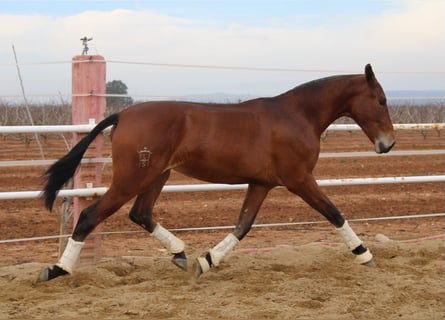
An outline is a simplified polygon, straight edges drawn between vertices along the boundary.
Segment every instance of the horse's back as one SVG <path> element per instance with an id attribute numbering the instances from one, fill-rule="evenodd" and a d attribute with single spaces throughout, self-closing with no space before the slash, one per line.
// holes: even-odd
<path id="1" fill-rule="evenodd" d="M 240 136 L 250 136 L 257 133 L 262 123 L 264 124 L 263 110 L 254 104 L 247 105 L 241 104 L 213 104 L 182 102 L 149 102 L 131 107 L 121 112 L 119 116 L 119 126 L 125 126 L 126 135 L 130 134 L 139 137 L 141 134 L 160 135 L 166 138 L 173 137 L 184 139 L 199 140 L 205 136 L 209 139 L 223 140 L 228 139 L 235 139 L 239 141 Z"/>

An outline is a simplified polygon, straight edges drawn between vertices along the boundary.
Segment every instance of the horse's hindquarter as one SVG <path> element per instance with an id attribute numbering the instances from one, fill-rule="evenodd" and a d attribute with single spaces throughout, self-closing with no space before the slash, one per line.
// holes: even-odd
<path id="1" fill-rule="evenodd" d="M 183 116 L 179 107 L 175 105 L 162 102 L 151 103 L 151 102 L 130 107 L 119 113 L 119 121 L 113 130 L 112 141 L 113 176 L 119 175 L 118 179 L 143 179 L 148 173 L 160 174 L 168 164 L 170 158 L 180 140 L 183 124 Z"/>

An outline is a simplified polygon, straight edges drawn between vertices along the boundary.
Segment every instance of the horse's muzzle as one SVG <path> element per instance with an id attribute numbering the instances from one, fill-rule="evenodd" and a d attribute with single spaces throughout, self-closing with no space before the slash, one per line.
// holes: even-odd
<path id="1" fill-rule="evenodd" d="M 380 141 L 376 141 L 375 145 L 375 149 L 376 153 L 380 154 L 384 153 L 388 153 L 392 148 L 395 144 L 396 140 L 392 140 L 388 143 L 385 142 L 387 141 L 381 140 Z"/>

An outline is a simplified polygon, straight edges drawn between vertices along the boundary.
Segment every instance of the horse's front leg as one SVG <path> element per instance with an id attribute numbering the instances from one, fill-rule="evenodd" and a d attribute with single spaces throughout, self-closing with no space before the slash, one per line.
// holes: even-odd
<path id="1" fill-rule="evenodd" d="M 331 223 L 335 226 L 345 244 L 348 248 L 356 257 L 355 259 L 357 263 L 369 266 L 373 266 L 375 265 L 372 254 L 369 249 L 365 247 L 363 243 L 349 225 L 347 220 L 345 220 L 339 211 L 321 191 L 312 175 L 307 175 L 305 179 L 297 184 L 290 184 L 286 186 L 290 191 L 298 195 L 312 207 L 318 211 Z"/>
<path id="2" fill-rule="evenodd" d="M 217 267 L 224 258 L 246 235 L 249 231 L 261 206 L 271 187 L 269 186 L 256 185 L 250 184 L 248 188 L 240 214 L 236 227 L 233 233 L 228 234 L 221 242 L 211 249 L 202 257 L 198 257 L 197 260 L 195 274 L 198 277 L 209 270 L 213 267 Z"/>

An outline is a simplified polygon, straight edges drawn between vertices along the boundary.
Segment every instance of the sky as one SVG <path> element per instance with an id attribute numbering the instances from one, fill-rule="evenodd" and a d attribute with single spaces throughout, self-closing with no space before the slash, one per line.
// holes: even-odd
<path id="1" fill-rule="evenodd" d="M 223 94 L 266 96 L 278 94 L 310 80 L 341 73 L 363 73 L 365 64 L 371 63 L 378 79 L 385 90 L 445 90 L 445 1 L 439 0 L 237 0 L 93 1 L 6 1 L 0 0 L 0 99 L 22 93 L 14 57 L 13 46 L 20 66 L 20 71 L 25 92 L 31 96 L 41 94 L 62 95 L 71 93 L 71 59 L 82 52 L 81 38 L 85 36 L 94 38 L 89 44 L 89 54 L 100 54 L 107 60 L 107 81 L 120 80 L 126 84 L 130 94 L 149 97 Z M 158 66 L 151 63 L 161 64 L 241 67 L 266 70 L 248 70 Z M 134 64 L 141 61 L 148 64 Z"/>

